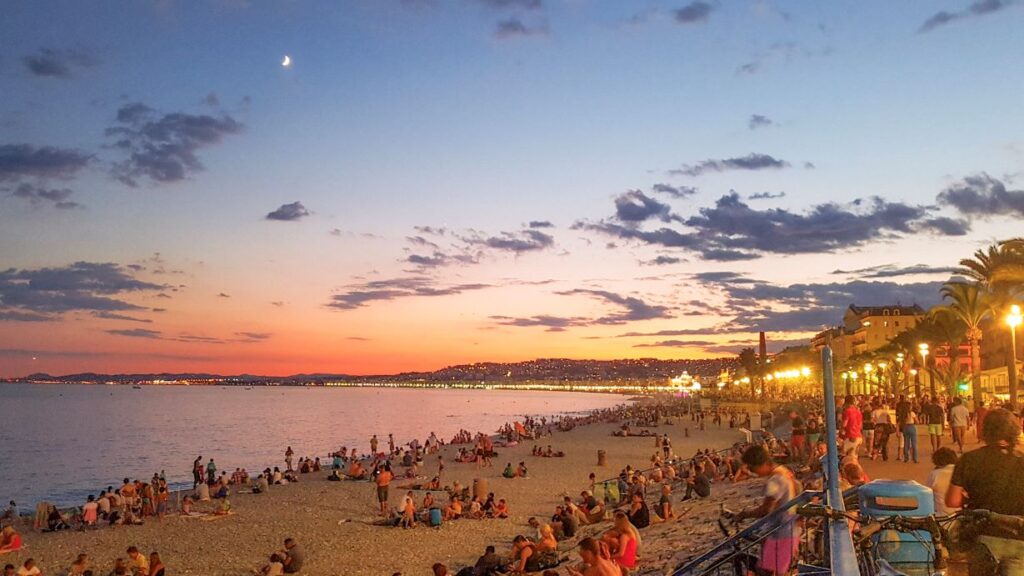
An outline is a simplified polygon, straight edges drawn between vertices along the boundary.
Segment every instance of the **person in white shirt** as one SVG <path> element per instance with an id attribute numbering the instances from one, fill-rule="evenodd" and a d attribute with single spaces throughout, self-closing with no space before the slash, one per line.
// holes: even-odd
<path id="1" fill-rule="evenodd" d="M 957 397 L 954 401 L 954 405 L 950 410 L 949 419 L 952 430 L 953 440 L 959 447 L 959 451 L 962 455 L 965 439 L 965 435 L 970 419 L 970 413 L 968 409 L 961 398 Z"/>
<path id="2" fill-rule="evenodd" d="M 929 473 L 926 485 L 932 489 L 934 501 L 934 511 L 937 516 L 949 515 L 960 509 L 947 506 L 945 500 L 957 459 L 956 453 L 950 448 L 942 447 L 933 454 L 932 459 L 935 468 Z"/>

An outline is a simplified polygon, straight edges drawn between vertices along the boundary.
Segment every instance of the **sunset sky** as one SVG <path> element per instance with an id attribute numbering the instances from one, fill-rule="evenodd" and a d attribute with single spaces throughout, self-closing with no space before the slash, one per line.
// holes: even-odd
<path id="1" fill-rule="evenodd" d="M 957 260 L 990 242 L 1024 232 L 1024 4 L 1007 0 L 900 2 L 561 0 L 442 0 L 69 2 L 6 2 L 0 37 L 0 377 L 33 373 L 187 371 L 284 375 L 303 372 L 376 373 L 434 369 L 456 363 L 538 358 L 685 358 L 734 354 L 766 329 L 774 349 L 805 340 L 850 305 L 933 304 Z"/>

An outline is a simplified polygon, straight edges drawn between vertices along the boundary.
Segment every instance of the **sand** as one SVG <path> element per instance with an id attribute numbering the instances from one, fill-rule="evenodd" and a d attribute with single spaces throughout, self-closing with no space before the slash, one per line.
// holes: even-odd
<path id="1" fill-rule="evenodd" d="M 566 452 L 566 458 L 545 458 L 530 456 L 531 441 L 510 449 L 499 448 L 493 469 L 452 462 L 455 447 L 444 448 L 446 467 L 443 485 L 456 480 L 470 487 L 474 478 L 486 478 L 495 496 L 509 500 L 510 519 L 447 521 L 439 530 L 422 526 L 409 530 L 369 525 L 377 519 L 374 486 L 368 482 L 327 482 L 327 471 L 302 475 L 301 483 L 272 487 L 267 495 L 234 494 L 231 498 L 234 514 L 209 521 L 168 516 L 161 521 L 149 518 L 144 525 L 47 534 L 23 530 L 25 550 L 0 557 L 0 562 L 18 565 L 26 558 L 34 557 L 46 575 L 61 574 L 81 551 L 89 554 L 96 574 L 109 572 L 116 557 L 126 557 L 125 549 L 133 544 L 146 553 L 158 550 L 170 574 L 250 574 L 265 563 L 270 553 L 281 548 L 284 537 L 293 537 L 304 547 L 307 559 L 302 575 L 390 575 L 398 571 L 405 575 L 429 574 L 431 564 L 442 561 L 453 570 L 474 563 L 487 544 L 494 544 L 500 553 L 507 552 L 515 535 L 533 533 L 527 524 L 528 517 L 548 518 L 565 493 L 577 499 L 591 471 L 600 479 L 613 477 L 627 464 L 646 469 L 656 449 L 654 438 L 612 438 L 613 424 L 583 426 L 538 442 Z M 706 517 L 717 516 L 717 503 L 721 497 L 735 498 L 738 488 L 723 489 L 699 506 L 676 505 L 682 509 L 695 508 L 689 520 L 649 529 L 647 558 L 664 562 L 699 543 L 693 538 L 682 536 L 697 532 L 714 537 Z M 662 426 L 656 431 L 670 435 L 675 453 L 689 457 L 698 448 L 724 448 L 743 438 L 738 431 L 712 426 L 701 433 L 686 419 L 673 426 Z M 500 474 L 506 462 L 526 461 L 531 477 L 524 479 L 503 479 Z M 398 505 L 403 494 L 398 480 L 391 486 L 391 504 Z M 608 466 L 597 467 L 597 449 L 607 451 Z M 436 458 L 428 458 L 423 474 L 436 473 Z M 672 539 L 656 544 L 658 533 L 668 533 Z M 690 426 L 690 438 L 684 436 L 684 426 Z M 200 503 L 198 510 L 211 504 Z"/>

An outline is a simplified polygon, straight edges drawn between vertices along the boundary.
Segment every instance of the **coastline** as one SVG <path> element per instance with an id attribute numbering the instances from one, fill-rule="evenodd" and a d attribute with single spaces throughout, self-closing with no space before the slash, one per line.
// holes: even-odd
<path id="1" fill-rule="evenodd" d="M 531 457 L 532 442 L 528 441 L 516 447 L 500 449 L 493 469 L 453 462 L 457 445 L 443 448 L 446 464 L 443 485 L 458 480 L 463 486 L 472 486 L 474 478 L 484 478 L 499 498 L 507 498 L 512 512 L 508 520 L 461 520 L 445 524 L 439 529 L 420 528 L 405 530 L 370 525 L 376 519 L 371 482 L 326 482 L 327 472 L 304 474 L 298 484 L 272 487 L 267 495 L 234 494 L 231 498 L 234 514 L 206 521 L 169 516 L 160 521 L 149 519 L 145 525 L 48 534 L 25 531 L 27 550 L 6 556 L 5 562 L 34 557 L 48 574 L 66 568 L 79 552 L 90 553 L 96 567 L 104 569 L 131 544 L 143 550 L 158 550 L 175 574 L 246 574 L 264 563 L 270 552 L 279 548 L 284 537 L 293 537 L 305 546 L 309 559 L 304 574 L 419 574 L 435 562 L 446 562 L 451 567 L 472 564 L 486 545 L 493 544 L 503 551 L 516 534 L 532 532 L 525 522 L 531 516 L 548 518 L 563 494 L 576 498 L 587 485 L 587 475 L 593 471 L 599 479 L 613 477 L 627 464 L 640 469 L 648 467 L 651 455 L 656 452 L 652 437 L 615 438 L 610 434 L 618 425 L 602 423 L 583 426 L 542 439 L 536 444 L 566 451 L 566 458 Z M 710 426 L 704 433 L 692 428 L 686 436 L 688 420 L 684 419 L 674 426 L 661 426 L 657 432 L 670 434 L 676 453 L 686 457 L 699 448 L 724 448 L 741 439 L 739 431 Z M 499 475 L 505 463 L 527 462 L 531 477 L 523 479 L 504 479 Z M 394 507 L 405 492 L 396 488 L 404 483 L 399 478 L 393 486 L 390 500 Z M 606 450 L 608 466 L 597 467 L 597 450 Z M 428 458 L 423 472 L 430 477 L 436 470 L 436 462 Z"/>

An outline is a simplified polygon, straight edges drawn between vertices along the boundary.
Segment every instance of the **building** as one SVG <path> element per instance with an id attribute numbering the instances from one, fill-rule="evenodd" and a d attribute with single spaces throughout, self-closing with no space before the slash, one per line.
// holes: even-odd
<path id="1" fill-rule="evenodd" d="M 980 384 L 981 390 L 987 400 L 991 400 L 993 395 L 997 400 L 1006 401 L 1009 397 L 1009 378 L 1007 365 L 999 367 L 982 370 L 980 376 Z M 1024 363 L 1018 362 L 1017 367 L 1018 385 L 1021 384 L 1020 380 L 1022 372 L 1024 369 Z"/>
<path id="2" fill-rule="evenodd" d="M 851 304 L 844 314 L 841 326 L 830 328 L 819 333 L 812 338 L 811 347 L 818 351 L 827 344 L 831 345 L 835 364 L 840 364 L 850 357 L 879 349 L 889 343 L 896 335 L 917 325 L 925 316 L 925 310 L 918 305 L 906 306 L 895 305 L 887 306 L 859 306 Z"/>

